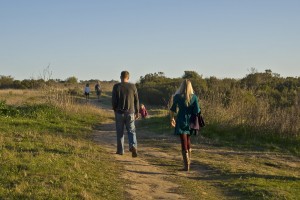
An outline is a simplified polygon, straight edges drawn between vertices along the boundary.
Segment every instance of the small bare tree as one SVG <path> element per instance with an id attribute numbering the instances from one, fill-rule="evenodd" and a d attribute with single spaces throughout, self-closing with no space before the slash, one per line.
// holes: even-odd
<path id="1" fill-rule="evenodd" d="M 50 69 L 50 62 L 47 67 L 44 69 L 43 68 L 43 72 L 39 74 L 40 79 L 42 79 L 46 82 L 50 80 L 52 76 L 52 71 Z"/>

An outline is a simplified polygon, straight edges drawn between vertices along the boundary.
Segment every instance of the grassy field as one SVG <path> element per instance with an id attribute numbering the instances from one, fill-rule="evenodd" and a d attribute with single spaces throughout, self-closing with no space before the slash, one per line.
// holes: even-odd
<path id="1" fill-rule="evenodd" d="M 230 136 L 228 129 L 224 132 L 216 130 L 215 125 L 208 125 L 202 129 L 201 134 L 193 138 L 192 142 L 193 146 L 193 156 L 192 174 L 187 176 L 176 175 L 168 177 L 170 180 L 182 185 L 181 192 L 191 199 L 295 199 L 299 199 L 300 193 L 300 183 L 299 140 L 291 141 L 284 138 L 276 138 L 262 139 L 258 136 L 252 138 L 240 133 L 234 136 L 238 131 L 233 129 Z M 150 119 L 140 121 L 139 126 L 140 130 L 146 130 L 156 134 L 145 138 L 140 138 L 140 144 L 146 147 L 156 148 L 161 152 L 174 156 L 169 157 L 144 156 L 148 161 L 167 170 L 171 174 L 177 174 L 178 169 L 182 166 L 182 160 L 174 160 L 176 153 L 180 155 L 180 148 L 179 139 L 173 135 L 173 130 L 169 125 L 169 118 L 163 115 L 159 116 L 153 115 Z M 159 112 L 156 109 L 155 113 Z"/>
<path id="2" fill-rule="evenodd" d="M 126 199 L 124 181 L 119 175 L 124 169 L 108 155 L 106 151 L 92 141 L 91 136 L 94 127 L 102 123 L 112 122 L 113 118 L 112 114 L 96 107 L 91 103 L 86 103 L 83 97 L 72 97 L 62 91 L 53 91 L 47 96 L 45 91 L 16 90 L 0 90 L 0 199 Z M 176 191 L 190 199 L 297 199 L 300 195 L 299 137 L 293 139 L 270 137 L 249 132 L 250 128 L 240 127 L 224 127 L 217 124 L 208 123 L 199 136 L 192 138 L 193 150 L 192 172 L 189 174 L 177 172 L 182 165 L 178 138 L 173 135 L 173 130 L 169 125 L 168 111 L 159 109 L 148 109 L 151 117 L 145 120 L 140 120 L 137 125 L 138 132 L 145 135 L 138 135 L 140 150 L 140 157 L 146 160 L 152 165 L 160 167 L 162 171 L 167 171 L 169 180 L 182 186 Z M 101 102 L 105 108 L 110 108 L 110 91 L 104 91 Z M 160 154 L 151 155 L 142 150 L 147 147 L 156 149 L 168 156 L 162 158 Z"/>
<path id="3" fill-rule="evenodd" d="M 122 181 L 118 176 L 119 172 L 123 169 L 115 163 L 100 146 L 92 142 L 90 135 L 94 126 L 108 120 L 112 120 L 112 116 L 90 105 L 68 104 L 63 104 L 63 102 L 53 103 L 46 102 L 47 97 L 43 96 L 44 93 L 40 91 L 2 90 L 0 96 L 0 199 L 124 199 L 124 192 Z"/>

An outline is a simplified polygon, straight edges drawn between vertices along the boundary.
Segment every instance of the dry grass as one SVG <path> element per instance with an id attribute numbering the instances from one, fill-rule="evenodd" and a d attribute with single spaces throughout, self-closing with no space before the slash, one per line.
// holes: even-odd
<path id="1" fill-rule="evenodd" d="M 7 101 L 5 102 L 9 105 L 17 105 L 28 104 L 41 103 L 45 103 L 45 100 L 41 94 L 41 90 L 29 90 L 11 89 L 4 89 L 0 90 L 0 100 L 3 101 Z"/>
<path id="2" fill-rule="evenodd" d="M 102 109 L 98 107 L 94 104 L 88 103 L 82 98 L 70 95 L 65 89 L 53 88 L 49 88 L 44 92 L 45 94 L 44 95 L 48 102 L 53 105 L 64 110 L 68 113 L 82 114 L 86 114 L 89 113 L 93 115 L 100 115 L 105 119 L 109 120 L 112 116 L 112 114 L 108 112 L 103 111 Z"/>
<path id="3" fill-rule="evenodd" d="M 18 106 L 26 104 L 49 104 L 53 105 L 58 108 L 63 109 L 66 113 L 81 114 L 85 114 L 89 113 L 92 115 L 101 115 L 104 119 L 111 120 L 112 114 L 104 111 L 100 108 L 93 104 L 88 104 L 84 102 L 84 99 L 70 95 L 67 88 L 55 87 L 47 87 L 39 90 L 18 90 L 14 89 L 4 90 L 0 90 L 0 100 L 5 101 L 7 105 L 11 105 Z"/>
<path id="4" fill-rule="evenodd" d="M 272 107 L 268 101 L 261 99 L 246 99 L 238 95 L 235 99 L 233 99 L 229 106 L 225 106 L 221 103 L 217 101 L 208 101 L 203 99 L 201 107 L 203 108 L 204 114 L 209 123 L 223 124 L 225 126 L 237 126 L 241 127 L 250 128 L 254 131 L 266 134 L 270 133 L 276 135 L 284 137 L 296 137 L 300 136 L 300 110 L 299 106 L 295 105 L 291 107 L 280 108 L 276 108 Z"/>

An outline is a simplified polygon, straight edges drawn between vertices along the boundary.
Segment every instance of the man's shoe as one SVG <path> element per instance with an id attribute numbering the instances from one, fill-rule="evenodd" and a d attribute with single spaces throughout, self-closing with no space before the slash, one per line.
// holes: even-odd
<path id="1" fill-rule="evenodd" d="M 117 152 L 116 153 L 116 154 L 121 155 L 123 155 L 123 153 Z"/>
<path id="2" fill-rule="evenodd" d="M 132 152 L 132 157 L 137 157 L 137 151 L 135 147 L 133 147 L 135 146 L 131 147 L 130 151 Z"/>

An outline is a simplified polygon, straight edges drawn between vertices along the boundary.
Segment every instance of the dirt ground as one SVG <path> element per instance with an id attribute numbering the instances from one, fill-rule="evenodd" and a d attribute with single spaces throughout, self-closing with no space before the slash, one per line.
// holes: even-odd
<path id="1" fill-rule="evenodd" d="M 124 172 L 121 176 L 128 182 L 125 188 L 129 199 L 186 199 L 181 195 L 176 192 L 176 191 L 179 186 L 173 182 L 166 180 L 169 174 L 165 171 L 158 167 L 150 163 L 144 159 L 145 153 L 143 152 L 148 151 L 159 156 L 159 153 L 153 149 L 149 149 L 141 147 L 144 150 L 138 151 L 138 158 L 132 158 L 131 154 L 128 150 L 128 145 L 125 139 L 125 154 L 121 155 L 115 154 L 116 150 L 116 134 L 114 124 L 106 124 L 98 128 L 99 130 L 95 132 L 94 139 L 107 149 L 107 150 L 114 158 L 118 162 L 124 167 Z M 142 135 L 140 132 L 139 134 L 141 137 Z"/>

